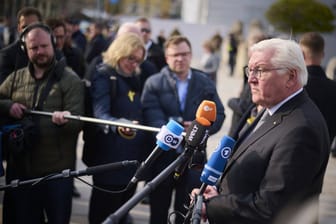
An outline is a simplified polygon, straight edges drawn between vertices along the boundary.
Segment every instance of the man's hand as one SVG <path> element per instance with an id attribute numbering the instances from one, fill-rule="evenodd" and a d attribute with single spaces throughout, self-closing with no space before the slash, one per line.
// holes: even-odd
<path id="1" fill-rule="evenodd" d="M 58 125 L 62 125 L 68 122 L 68 119 L 65 119 L 64 116 L 66 115 L 70 115 L 72 114 L 68 111 L 57 111 L 53 112 L 52 118 L 52 122 Z"/>
<path id="2" fill-rule="evenodd" d="M 10 109 L 9 113 L 11 117 L 18 119 L 21 119 L 23 117 L 24 113 L 24 112 L 27 108 L 23 104 L 17 103 L 13 103 L 13 104 Z"/>
<path id="3" fill-rule="evenodd" d="M 206 200 L 210 198 L 218 195 L 218 194 L 217 190 L 213 187 L 211 186 L 207 186 L 206 189 L 203 194 L 204 200 Z M 196 188 L 192 190 L 191 195 L 191 203 L 193 203 L 193 200 L 199 195 L 200 189 Z M 202 220 L 205 221 L 207 220 L 206 211 L 206 207 L 204 202 L 202 205 L 202 213 L 201 211 Z"/>
<path id="4" fill-rule="evenodd" d="M 131 128 L 127 127 L 119 127 L 121 126 L 117 127 L 117 128 L 119 135 L 123 137 L 124 138 L 129 139 L 133 139 L 136 135 L 136 129 Z M 131 123 L 136 124 L 140 123 L 137 121 L 132 121 Z"/>

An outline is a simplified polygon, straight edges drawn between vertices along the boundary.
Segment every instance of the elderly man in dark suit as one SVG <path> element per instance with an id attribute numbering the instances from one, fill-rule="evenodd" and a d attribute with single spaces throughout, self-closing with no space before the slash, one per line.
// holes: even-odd
<path id="1" fill-rule="evenodd" d="M 253 224 L 266 223 L 273 223 L 286 210 L 286 219 L 298 211 L 299 206 L 308 201 L 317 203 L 319 195 L 322 189 L 323 180 L 329 156 L 329 144 L 328 131 L 322 114 L 304 91 L 303 87 L 307 81 L 307 73 L 302 52 L 298 44 L 289 40 L 272 39 L 262 41 L 252 46 L 249 63 L 246 72 L 251 89 L 253 102 L 265 108 L 241 137 L 237 140 L 235 149 L 219 182 L 217 188 L 208 186 L 204 194 L 205 200 L 202 213 L 212 223 L 238 224 L 243 223 Z M 288 223 L 288 220 L 282 220 L 278 223 Z M 193 194 L 197 193 L 198 189 L 194 189 Z"/>

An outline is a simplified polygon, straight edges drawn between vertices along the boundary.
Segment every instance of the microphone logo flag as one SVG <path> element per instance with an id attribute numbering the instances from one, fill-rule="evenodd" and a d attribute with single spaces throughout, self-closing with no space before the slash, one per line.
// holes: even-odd
<path id="1" fill-rule="evenodd" d="M 170 134 L 167 134 L 164 138 L 165 143 L 167 144 L 175 147 L 176 146 L 179 144 L 179 139 Z"/>
<path id="2" fill-rule="evenodd" d="M 170 120 L 167 125 L 163 125 L 160 130 L 160 131 L 156 136 L 157 142 L 156 142 L 159 147 L 164 150 L 167 151 L 171 148 L 175 149 L 179 146 L 183 139 L 183 137 L 181 134 L 184 128 L 174 120 Z"/>
<path id="3" fill-rule="evenodd" d="M 224 136 L 221 140 L 218 146 L 214 151 L 211 156 L 209 160 L 205 166 L 201 175 L 200 180 L 204 183 L 211 186 L 215 185 L 218 179 L 219 179 L 223 172 L 229 157 L 230 157 L 232 151 L 235 143 L 234 139 L 228 136 Z"/>
<path id="4" fill-rule="evenodd" d="M 223 158 L 224 159 L 228 159 L 231 154 L 231 148 L 227 147 L 223 148 L 221 151 L 221 155 Z"/>
<path id="5" fill-rule="evenodd" d="M 206 104 L 203 108 L 204 111 L 208 112 L 213 110 L 213 108 L 207 105 Z"/>

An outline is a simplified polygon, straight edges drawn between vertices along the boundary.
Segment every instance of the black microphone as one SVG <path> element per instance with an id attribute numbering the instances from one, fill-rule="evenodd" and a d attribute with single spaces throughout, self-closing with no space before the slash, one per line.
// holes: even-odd
<path id="1" fill-rule="evenodd" d="M 203 100 L 199 106 L 196 112 L 196 118 L 193 122 L 189 127 L 187 131 L 185 149 L 186 152 L 185 161 L 179 166 L 175 169 L 174 179 L 178 179 L 182 174 L 186 168 L 189 162 L 190 162 L 190 167 L 195 166 L 193 167 L 198 167 L 202 166 L 198 161 L 195 165 L 196 160 L 201 156 L 205 159 L 202 155 L 202 150 L 205 149 L 206 143 L 209 136 L 208 132 L 208 128 L 216 119 L 217 112 L 215 102 L 207 100 Z M 193 150 L 195 157 L 191 154 Z M 191 162 L 189 158 L 193 158 Z"/>
<path id="2" fill-rule="evenodd" d="M 236 142 L 234 139 L 229 136 L 224 136 L 221 140 L 219 144 L 212 154 L 209 160 L 205 166 L 202 172 L 200 179 L 202 183 L 198 194 L 194 197 L 193 204 L 191 204 L 188 212 L 185 217 L 183 224 L 189 223 L 196 224 L 200 223 L 201 217 L 202 204 L 204 200 L 203 195 L 208 185 L 213 186 L 216 184 L 223 172 L 226 166 L 228 159 L 230 156 Z"/>
<path id="3" fill-rule="evenodd" d="M 111 170 L 117 170 L 130 166 L 138 166 L 139 164 L 140 163 L 136 160 L 132 160 L 130 161 L 126 160 L 124 161 L 116 162 L 112 163 L 108 163 L 106 164 L 89 167 L 83 170 L 73 171 L 70 172 L 70 176 L 76 177 L 78 176 L 89 175 L 93 175 L 97 173 L 105 172 Z"/>
<path id="4" fill-rule="evenodd" d="M 87 175 L 93 175 L 97 173 L 105 172 L 109 170 L 117 170 L 130 166 L 138 166 L 139 162 L 135 160 L 127 161 L 123 161 L 105 164 L 96 166 L 88 167 L 86 169 L 82 170 L 72 171 L 69 169 L 64 170 L 60 173 L 55 174 L 51 174 L 43 177 L 26 180 L 21 181 L 18 179 L 12 180 L 9 185 L 4 185 L 0 186 L 0 191 L 5 190 L 11 188 L 15 188 L 24 185 L 30 184 L 35 185 L 45 181 L 63 178 L 75 177 Z"/>
<path id="5" fill-rule="evenodd" d="M 201 146 L 205 145 L 209 135 L 208 133 L 209 133 L 208 127 L 210 127 L 211 123 L 210 121 L 203 117 L 197 117 L 191 124 L 188 128 L 186 132 L 185 143 L 185 152 L 189 154 L 187 155 L 186 159 L 187 161 L 183 163 L 175 169 L 174 175 L 174 179 L 178 179 L 182 174 L 188 165 L 189 164 L 189 160 L 192 156 L 192 154 L 196 154 L 196 152 Z M 192 161 L 190 162 L 194 162 L 196 161 Z"/>
<path id="6" fill-rule="evenodd" d="M 129 183 L 127 187 L 127 189 L 131 188 L 133 186 L 142 178 L 144 174 L 146 169 L 148 169 L 155 160 L 160 156 L 163 151 L 167 151 L 171 148 L 175 149 L 179 146 L 183 139 L 182 134 L 182 133 L 184 129 L 180 124 L 173 120 L 170 120 L 165 127 L 163 125 L 160 131 L 156 136 L 157 140 L 156 145 L 157 143 L 157 145 L 149 156 L 145 161 L 141 163 L 140 167 L 137 170 L 134 176 Z"/>

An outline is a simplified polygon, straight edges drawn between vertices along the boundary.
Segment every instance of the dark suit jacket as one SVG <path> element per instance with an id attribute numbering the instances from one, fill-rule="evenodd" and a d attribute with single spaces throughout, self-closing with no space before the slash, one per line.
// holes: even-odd
<path id="1" fill-rule="evenodd" d="M 271 223 L 273 219 L 290 202 L 301 201 L 320 194 L 329 153 L 329 141 L 327 128 L 324 120 L 318 109 L 304 91 L 284 104 L 261 126 L 244 141 L 237 140 L 235 150 L 224 171 L 219 187 L 220 195 L 210 199 L 207 203 L 207 214 L 211 223 L 247 223 L 251 224 L 258 223 Z"/>
<path id="2" fill-rule="evenodd" d="M 328 79 L 324 71 L 321 66 L 307 66 L 308 74 L 308 82 L 305 88 L 311 98 L 317 106 L 323 115 L 326 121 L 328 127 L 330 140 L 334 138 L 336 134 L 336 82 L 332 80 Z"/>
<path id="3" fill-rule="evenodd" d="M 8 75 L 14 71 L 24 67 L 27 66 L 28 62 L 28 58 L 27 56 L 21 48 L 18 40 L 10 45 L 0 50 L 0 84 L 6 79 Z"/>
<path id="4" fill-rule="evenodd" d="M 165 56 L 162 48 L 157 44 L 152 41 L 152 43 L 147 52 L 147 57 L 146 59 L 153 63 L 158 68 L 156 69 L 161 70 L 166 64 Z"/>
<path id="5" fill-rule="evenodd" d="M 108 46 L 108 44 L 106 40 L 102 34 L 98 34 L 87 44 L 85 52 L 85 58 L 87 63 L 89 64 L 95 57 L 99 55 L 104 51 L 105 51 Z"/>

